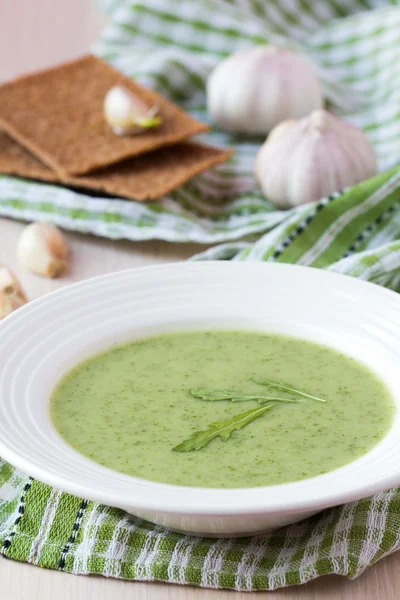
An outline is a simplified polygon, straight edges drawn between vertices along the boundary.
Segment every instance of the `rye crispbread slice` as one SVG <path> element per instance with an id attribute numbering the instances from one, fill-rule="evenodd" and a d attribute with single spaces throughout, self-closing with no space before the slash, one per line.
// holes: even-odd
<path id="1" fill-rule="evenodd" d="M 181 185 L 195 175 L 215 165 L 225 161 L 230 157 L 232 153 L 190 142 L 177 144 L 173 146 L 162 148 L 108 167 L 87 175 L 78 177 L 69 176 L 65 177 L 60 176 L 36 158 L 4 132 L 0 132 L 0 173 L 8 174 L 41 181 L 105 192 L 109 194 L 136 200 L 154 200 L 160 198 Z"/>
<path id="2" fill-rule="evenodd" d="M 41 160 L 62 176 L 84 174 L 118 162 L 126 158 L 140 155 L 164 146 L 176 143 L 207 130 L 208 126 L 193 118 L 173 103 L 156 93 L 136 83 L 97 57 L 89 55 L 82 58 L 20 78 L 0 86 L 0 126 Z M 115 134 L 105 120 L 103 114 L 103 103 L 107 91 L 116 84 L 122 84 L 136 94 L 149 106 L 157 105 L 162 122 L 161 126 L 133 136 L 119 136 Z"/>

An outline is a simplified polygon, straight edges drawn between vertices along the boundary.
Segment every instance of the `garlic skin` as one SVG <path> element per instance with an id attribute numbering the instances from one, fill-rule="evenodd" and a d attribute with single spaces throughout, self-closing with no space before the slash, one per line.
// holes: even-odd
<path id="1" fill-rule="evenodd" d="M 377 174 L 377 163 L 374 149 L 363 131 L 340 118 L 324 110 L 317 110 L 307 117 L 297 121 L 285 121 L 273 130 L 257 154 L 255 171 L 257 180 L 266 196 L 276 207 L 284 209 L 315 201 Z"/>
<path id="2" fill-rule="evenodd" d="M 68 265 L 68 246 L 63 235 L 59 229 L 49 223 L 39 222 L 41 223 L 32 223 L 25 228 L 20 236 L 17 247 L 17 257 L 21 264 L 34 273 L 51 278 L 57 277 L 64 273 Z"/>
<path id="3" fill-rule="evenodd" d="M 4 266 L 0 266 L 0 320 L 4 318 L 27 302 L 27 299 L 18 281 L 10 270 Z"/>
<path id="4" fill-rule="evenodd" d="M 143 101 L 124 86 L 118 85 L 110 89 L 106 95 L 104 101 L 104 115 L 107 122 L 117 135 L 130 135 L 140 133 L 143 129 L 147 129 L 155 127 L 161 124 L 161 118 L 157 116 L 158 107 L 153 107 L 149 108 Z"/>
<path id="5" fill-rule="evenodd" d="M 287 49 L 264 45 L 260 45 L 236 53 L 219 63 L 210 76 L 207 83 L 207 96 L 208 110 L 215 123 L 224 130 L 238 133 L 266 135 L 274 126 L 286 119 L 292 118 L 296 119 L 307 115 L 312 111 L 323 106 L 322 91 L 312 66 L 306 59 Z"/>

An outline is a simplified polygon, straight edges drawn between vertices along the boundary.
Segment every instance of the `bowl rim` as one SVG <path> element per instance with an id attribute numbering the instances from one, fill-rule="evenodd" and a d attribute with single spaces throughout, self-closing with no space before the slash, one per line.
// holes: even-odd
<path id="1" fill-rule="evenodd" d="M 328 473 L 304 480 L 276 485 L 251 488 L 211 488 L 179 486 L 142 479 L 124 474 L 102 466 L 74 450 L 80 461 L 93 466 L 107 478 L 118 475 L 118 480 L 126 485 L 126 494 L 121 496 L 121 491 L 114 492 L 112 486 L 96 489 L 90 484 L 69 480 L 61 473 L 49 473 L 46 468 L 20 455 L 7 445 L 0 432 L 0 455 L 11 464 L 41 481 L 69 493 L 113 506 L 125 506 L 131 504 L 138 510 L 148 510 L 171 514 L 210 514 L 222 516 L 235 515 L 293 513 L 317 510 L 366 497 L 400 483 L 400 472 L 376 478 L 374 482 L 356 486 L 351 491 L 338 489 L 335 493 L 324 494 L 325 481 L 332 479 L 332 473 L 343 472 L 351 465 L 368 456 L 369 452 L 350 464 Z M 58 289 L 34 300 L 13 313 L 0 324 L 0 337 L 3 330 L 14 328 L 35 309 L 43 310 L 45 305 L 75 292 L 104 282 L 123 277 L 138 277 L 142 274 L 170 273 L 174 271 L 221 270 L 244 272 L 249 268 L 260 270 L 312 273 L 321 280 L 343 283 L 351 289 L 380 297 L 396 303 L 400 316 L 400 297 L 394 292 L 377 285 L 338 273 L 293 264 L 254 262 L 250 263 L 213 261 L 202 262 L 188 261 L 189 262 L 155 265 L 128 269 L 87 279 Z M 296 497 L 296 492 L 303 484 L 311 481 L 318 483 L 320 495 L 301 501 Z M 281 500 L 272 502 L 267 499 L 272 489 L 279 491 Z M 153 493 L 140 496 L 141 489 L 146 488 Z M 0 409 L 1 405 L 1 369 L 0 365 Z M 199 501 L 199 495 L 207 499 Z M 66 446 L 71 447 L 62 440 Z"/>

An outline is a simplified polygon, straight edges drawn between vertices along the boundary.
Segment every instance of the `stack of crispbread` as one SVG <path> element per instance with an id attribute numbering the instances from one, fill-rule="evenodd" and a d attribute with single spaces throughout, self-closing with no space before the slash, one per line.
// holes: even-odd
<path id="1" fill-rule="evenodd" d="M 38 180 L 97 191 L 137 200 L 158 199 L 181 185 L 195 175 L 230 158 L 231 152 L 185 141 L 192 136 L 208 130 L 208 126 L 193 118 L 173 103 L 129 79 L 100 59 L 90 55 L 54 68 L 19 78 L 0 87 L 0 168 L 0 172 Z M 114 86 L 121 84 L 150 106 L 157 105 L 162 122 L 160 126 L 132 136 L 119 136 L 114 133 L 103 116 L 103 105 L 106 94 Z"/>

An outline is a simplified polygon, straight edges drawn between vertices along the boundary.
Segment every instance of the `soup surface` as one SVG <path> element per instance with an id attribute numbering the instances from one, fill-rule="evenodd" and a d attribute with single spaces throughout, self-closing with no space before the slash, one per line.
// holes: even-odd
<path id="1" fill-rule="evenodd" d="M 381 381 L 362 364 L 331 349 L 299 339 L 253 332 L 216 330 L 169 334 L 148 338 L 114 348 L 79 365 L 63 378 L 54 392 L 51 404 L 52 419 L 58 431 L 69 444 L 88 457 L 112 469 L 149 480 L 187 486 L 234 488 L 272 485 L 312 477 L 335 469 L 361 456 L 378 443 L 390 428 L 396 410 L 389 392 Z M 302 390 L 325 401 L 314 400 L 280 388 L 272 388 L 253 381 L 254 377 Z M 196 436 L 205 444 L 199 449 L 191 449 L 191 435 L 210 430 L 230 438 Z M 222 390 L 235 391 L 236 400 L 213 398 Z M 231 430 L 232 418 L 251 412 L 251 419 L 238 417 L 236 430 Z M 191 390 L 199 395 L 198 387 L 207 398 L 193 397 Z M 285 399 L 292 402 L 267 401 L 269 397 Z M 259 410 L 276 403 L 269 411 Z"/>

